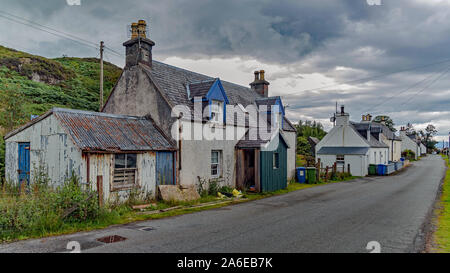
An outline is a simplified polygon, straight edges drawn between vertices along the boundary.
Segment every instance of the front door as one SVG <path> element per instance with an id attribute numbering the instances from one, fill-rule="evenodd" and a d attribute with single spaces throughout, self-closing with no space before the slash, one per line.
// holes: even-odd
<path id="1" fill-rule="evenodd" d="M 18 172 L 18 179 L 20 184 L 22 184 L 22 182 L 26 182 L 28 186 L 30 182 L 30 143 L 19 143 L 18 154 L 18 167 L 19 165 Z"/>
<path id="2" fill-rule="evenodd" d="M 174 153 L 172 152 L 157 152 L 156 155 L 156 177 L 157 185 L 176 185 L 175 181 L 174 176 L 175 178 L 174 167 Z"/>

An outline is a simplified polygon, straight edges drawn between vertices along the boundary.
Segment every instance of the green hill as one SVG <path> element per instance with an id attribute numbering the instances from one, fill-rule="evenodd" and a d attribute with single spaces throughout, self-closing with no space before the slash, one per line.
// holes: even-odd
<path id="1" fill-rule="evenodd" d="M 8 48 L 0 46 L 0 167 L 0 171 L 2 175 L 4 150 L 3 143 L 3 136 L 6 132 L 23 124 L 30 120 L 31 115 L 40 115 L 54 107 L 62 107 L 97 111 L 99 107 L 99 75 L 100 67 L 99 60 L 94 58 L 79 58 L 65 57 L 53 59 L 49 59 Z M 121 68 L 104 61 L 104 95 L 106 99 L 121 73 Z"/>
<path id="2" fill-rule="evenodd" d="M 10 91 L 11 89 L 19 94 L 23 101 L 23 106 L 26 114 L 39 115 L 50 109 L 51 107 L 56 106 L 98 111 L 99 79 L 99 60 L 92 58 L 74 58 L 66 57 L 53 59 L 49 59 L 0 46 L 0 92 Z M 122 69 L 110 63 L 104 62 L 104 94 L 106 99 L 120 74 Z"/>

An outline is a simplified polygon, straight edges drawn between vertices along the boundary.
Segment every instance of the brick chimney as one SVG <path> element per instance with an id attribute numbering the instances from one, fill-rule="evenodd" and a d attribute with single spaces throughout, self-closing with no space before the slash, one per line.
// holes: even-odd
<path id="1" fill-rule="evenodd" d="M 126 49 L 126 67 L 136 66 L 138 63 L 142 63 L 152 67 L 152 48 L 155 44 L 154 42 L 147 38 L 147 25 L 145 20 L 139 20 L 138 23 L 132 23 L 131 28 L 131 39 L 122 44 Z"/>
<path id="2" fill-rule="evenodd" d="M 253 82 L 251 83 L 250 84 L 251 89 L 258 93 L 264 97 L 268 97 L 268 91 L 269 81 L 268 83 L 265 79 L 265 71 L 263 70 L 259 70 L 261 71 L 256 71 L 254 72 L 255 78 Z"/>

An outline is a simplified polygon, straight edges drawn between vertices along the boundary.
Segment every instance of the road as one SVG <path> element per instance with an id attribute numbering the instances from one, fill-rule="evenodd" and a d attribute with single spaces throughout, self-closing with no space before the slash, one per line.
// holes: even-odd
<path id="1" fill-rule="evenodd" d="M 79 241 L 83 252 L 368 252 L 365 247 L 369 241 L 376 241 L 380 243 L 382 252 L 419 252 L 424 244 L 423 226 L 428 221 L 440 184 L 445 172 L 445 166 L 440 156 L 429 155 L 398 174 L 386 177 L 370 177 L 344 182 L 315 187 L 261 200 L 164 219 L 141 222 L 95 231 L 43 239 L 22 241 L 10 244 L 0 245 L 0 252 L 65 252 L 68 241 Z M 126 237 L 125 241 L 109 244 L 100 243 L 95 239 L 114 234 Z M 140 230 L 144 227 L 152 227 L 150 231 Z"/>

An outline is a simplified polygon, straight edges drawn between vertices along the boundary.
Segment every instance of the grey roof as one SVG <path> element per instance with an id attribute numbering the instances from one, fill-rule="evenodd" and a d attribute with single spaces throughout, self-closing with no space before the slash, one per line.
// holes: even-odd
<path id="1" fill-rule="evenodd" d="M 192 99 L 192 84 L 197 84 L 201 82 L 210 83 L 215 80 L 215 78 L 187 70 L 152 60 L 152 68 L 142 65 L 141 66 L 142 68 L 156 84 L 173 108 L 176 105 L 185 105 L 193 109 L 193 101 L 189 99 L 187 92 L 188 84 Z M 254 91 L 250 88 L 229 82 L 220 80 L 225 91 L 230 104 L 235 105 L 240 104 L 245 107 L 251 104 L 255 104 L 257 99 L 264 99 L 261 95 Z M 283 130 L 290 131 L 295 131 L 295 129 L 289 121 L 283 123 Z M 199 87 L 199 94 L 205 93 L 206 85 Z"/>
<path id="2" fill-rule="evenodd" d="M 281 99 L 280 98 L 279 96 L 271 96 L 273 97 L 261 98 L 257 98 L 255 101 L 256 105 L 259 106 L 261 105 L 272 106 L 276 104 L 277 99 Z M 271 108 L 267 109 L 270 110 L 270 109 Z"/>
<path id="3" fill-rule="evenodd" d="M 281 131 L 275 131 L 272 135 L 270 139 L 261 139 L 259 132 L 259 130 L 257 130 L 256 134 L 256 139 L 250 139 L 250 130 L 249 130 L 236 145 L 237 148 L 260 148 L 264 145 L 268 143 L 273 138 L 275 134 L 280 136 L 280 137 L 285 143 L 289 149 L 289 145 Z"/>
<path id="4" fill-rule="evenodd" d="M 368 144 L 371 146 L 369 147 L 378 148 L 389 148 L 389 146 L 379 141 L 372 135 L 371 134 L 370 140 L 367 140 L 367 138 L 363 136 L 355 126 L 355 125 L 352 121 L 349 125 L 350 127 L 354 129 L 357 134 Z M 376 131 L 380 132 L 381 130 L 379 127 L 380 131 L 376 130 Z"/>
<path id="5" fill-rule="evenodd" d="M 54 108 L 45 114 L 14 131 L 6 137 L 10 137 L 53 114 L 59 121 L 62 127 L 77 147 L 83 151 L 101 151 L 108 152 L 133 151 L 177 150 L 175 146 L 171 141 L 153 121 L 143 117 L 138 117 L 77 110 Z"/>
<path id="6" fill-rule="evenodd" d="M 215 80 L 210 80 L 206 81 L 203 81 L 195 83 L 192 83 L 187 85 L 189 89 L 190 97 L 191 99 L 195 97 L 205 97 L 209 91 L 212 85 L 214 84 Z"/>
<path id="7" fill-rule="evenodd" d="M 361 122 L 359 123 L 355 122 L 351 122 L 351 123 L 358 131 L 367 130 L 370 124 L 372 134 L 373 133 L 381 133 L 387 138 L 391 140 L 400 140 L 400 138 L 396 136 L 394 132 L 389 129 L 390 128 L 385 125 L 380 123 L 374 122 Z"/>
<path id="8" fill-rule="evenodd" d="M 318 154 L 331 155 L 365 155 L 369 151 L 369 147 L 323 147 L 316 153 Z"/>

